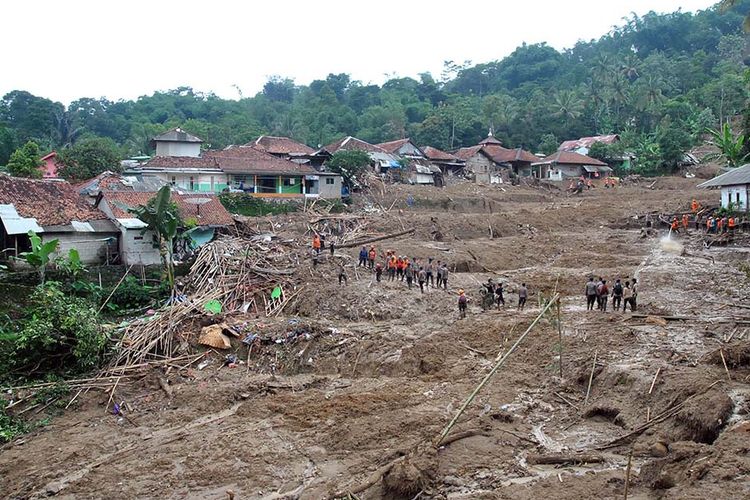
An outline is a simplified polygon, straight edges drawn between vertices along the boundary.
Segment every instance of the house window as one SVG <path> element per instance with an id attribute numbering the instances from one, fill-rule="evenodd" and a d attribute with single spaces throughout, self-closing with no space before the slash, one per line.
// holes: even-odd
<path id="1" fill-rule="evenodd" d="M 284 178 L 283 181 L 283 185 L 286 186 L 294 186 L 296 181 L 295 178 Z"/>
<path id="2" fill-rule="evenodd" d="M 331 177 L 327 177 L 326 180 L 326 185 L 334 185 L 335 183 L 335 179 Z"/>
<path id="3" fill-rule="evenodd" d="M 171 185 L 174 186 L 176 185 L 176 176 L 171 176 Z"/>
<path id="4" fill-rule="evenodd" d="M 189 188 L 190 190 L 194 190 L 194 177 L 191 176 L 189 179 Z"/>

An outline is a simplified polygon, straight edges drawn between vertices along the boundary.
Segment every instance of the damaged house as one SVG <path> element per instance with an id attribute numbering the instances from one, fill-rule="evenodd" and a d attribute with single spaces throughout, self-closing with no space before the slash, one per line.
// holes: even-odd
<path id="1" fill-rule="evenodd" d="M 559 151 L 540 160 L 532 165 L 534 169 L 534 174 L 540 178 L 556 181 L 562 181 L 572 178 L 577 178 L 582 176 L 586 178 L 596 178 L 609 176 L 612 170 L 607 164 L 599 160 L 574 152 Z"/>
<path id="2" fill-rule="evenodd" d="M 104 212 L 91 205 L 81 197 L 73 186 L 65 181 L 47 180 L 36 180 L 0 175 L 0 259 L 7 261 L 30 249 L 29 231 L 37 233 L 44 242 L 57 239 L 59 243 L 57 255 L 66 255 L 71 248 L 76 248 L 83 263 L 90 264 L 112 263 L 118 260 L 118 248 L 117 243 L 119 231 Z"/>
<path id="3" fill-rule="evenodd" d="M 405 138 L 397 140 L 378 144 L 377 146 L 392 155 L 396 156 L 402 160 L 400 164 L 402 168 L 401 177 L 401 181 L 405 180 L 412 184 L 433 184 L 439 186 L 443 185 L 442 173 L 439 167 L 432 164 L 421 149 L 414 144 L 409 138 Z"/>
<path id="4" fill-rule="evenodd" d="M 520 176 L 532 176 L 531 164 L 539 159 L 531 153 L 520 148 L 510 149 L 503 147 L 501 142 L 491 134 L 475 146 L 460 149 L 454 154 L 458 159 L 464 161 L 464 169 L 466 173 L 473 175 L 475 182 L 487 184 L 504 182 L 509 180 L 511 175 Z"/>

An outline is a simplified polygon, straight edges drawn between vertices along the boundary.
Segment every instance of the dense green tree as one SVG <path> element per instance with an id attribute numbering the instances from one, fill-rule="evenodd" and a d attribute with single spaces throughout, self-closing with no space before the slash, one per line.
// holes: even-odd
<path id="1" fill-rule="evenodd" d="M 41 156 L 39 147 L 34 141 L 29 141 L 12 153 L 7 164 L 7 170 L 11 175 L 19 177 L 38 178 L 42 176 L 40 168 L 43 164 L 40 158 Z"/>
<path id="2" fill-rule="evenodd" d="M 344 183 L 348 186 L 352 187 L 357 184 L 357 178 L 365 169 L 370 163 L 370 156 L 365 152 L 357 150 L 348 151 L 342 150 L 333 154 L 328 164 L 331 171 L 336 172 L 342 175 Z"/>
<path id="3" fill-rule="evenodd" d="M 91 178 L 105 171 L 112 171 L 119 172 L 122 155 L 120 149 L 112 139 L 90 136 L 82 139 L 75 144 L 58 152 L 57 164 L 60 168 L 59 173 L 61 177 L 73 181 L 79 181 Z"/>

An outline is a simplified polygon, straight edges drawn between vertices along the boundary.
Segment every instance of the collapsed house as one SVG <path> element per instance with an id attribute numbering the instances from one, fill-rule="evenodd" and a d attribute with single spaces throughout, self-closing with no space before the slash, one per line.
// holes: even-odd
<path id="1" fill-rule="evenodd" d="M 7 261 L 23 252 L 31 250 L 29 231 L 35 232 L 41 238 L 43 243 L 57 239 L 59 244 L 56 255 L 65 255 L 73 248 L 78 251 L 81 261 L 86 264 L 115 263 L 118 258 L 118 229 L 105 213 L 85 201 L 78 193 L 72 185 L 64 181 L 48 180 L 36 180 L 0 175 L 0 259 Z"/>
<path id="2" fill-rule="evenodd" d="M 144 222 L 134 216 L 130 210 L 146 204 L 156 196 L 156 192 L 146 192 L 130 190 L 109 191 L 98 192 L 95 205 L 115 223 L 120 233 L 119 246 L 123 265 L 152 265 L 159 264 L 161 260 L 160 250 L 152 233 Z M 212 240 L 216 229 L 231 226 L 235 223 L 215 194 L 172 192 L 170 198 L 177 206 L 184 228 L 193 228 L 187 233 L 188 239 L 183 239 L 186 247 L 177 249 L 177 253 L 186 252 Z"/>
<path id="3" fill-rule="evenodd" d="M 443 151 L 437 148 L 431 146 L 427 146 L 420 149 L 424 152 L 425 157 L 431 162 L 431 164 L 439 168 L 444 176 L 455 176 L 463 174 L 465 162 L 454 155 Z"/>
<path id="4" fill-rule="evenodd" d="M 408 138 L 405 138 L 378 144 L 377 146 L 387 152 L 400 158 L 401 176 L 401 180 L 405 180 L 412 184 L 422 184 L 442 186 L 443 184 L 442 171 L 428 159 L 423 151 Z"/>
<path id="5" fill-rule="evenodd" d="M 475 146 L 461 148 L 455 153 L 455 157 L 464 162 L 464 169 L 466 173 L 473 176 L 476 183 L 488 184 L 506 182 L 513 176 L 533 176 L 531 164 L 539 159 L 531 153 L 520 148 L 510 149 L 503 147 L 501 141 L 494 137 L 490 131 L 487 137 Z"/>

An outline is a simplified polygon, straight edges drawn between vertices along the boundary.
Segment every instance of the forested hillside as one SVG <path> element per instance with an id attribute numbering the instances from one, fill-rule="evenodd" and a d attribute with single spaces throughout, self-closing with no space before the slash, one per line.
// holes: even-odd
<path id="1" fill-rule="evenodd" d="M 669 166 L 677 151 L 693 144 L 705 129 L 742 114 L 749 94 L 745 71 L 747 39 L 742 32 L 743 15 L 750 9 L 750 0 L 744 0 L 725 13 L 715 7 L 695 14 L 684 13 L 633 15 L 611 33 L 560 52 L 544 44 L 523 45 L 501 60 L 479 64 L 446 62 L 443 75 L 420 74 L 419 79 L 393 78 L 381 86 L 363 84 L 342 73 L 303 85 L 283 77 L 271 78 L 257 95 L 232 101 L 184 87 L 125 102 L 84 97 L 67 106 L 18 89 L 5 95 L 0 103 L 0 166 L 6 163 L 11 153 L 28 140 L 35 140 L 43 150 L 64 147 L 88 135 L 112 138 L 126 155 L 148 152 L 148 139 L 167 128 L 179 126 L 205 139 L 214 148 L 248 141 L 261 134 L 287 135 L 313 146 L 328 143 L 343 135 L 353 135 L 374 143 L 409 136 L 420 144 L 449 149 L 476 143 L 493 127 L 497 136 L 508 146 L 520 146 L 536 152 L 551 152 L 562 139 L 612 132 L 621 133 L 628 147 L 637 153 L 642 166 L 654 169 Z M 573 27 L 585 35 L 586 26 Z"/>

